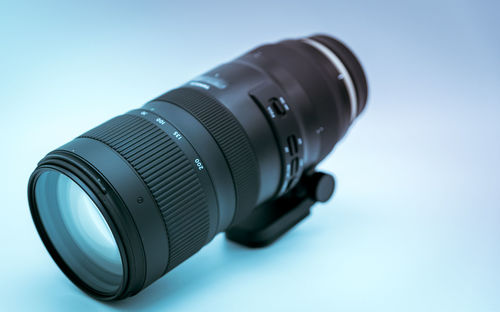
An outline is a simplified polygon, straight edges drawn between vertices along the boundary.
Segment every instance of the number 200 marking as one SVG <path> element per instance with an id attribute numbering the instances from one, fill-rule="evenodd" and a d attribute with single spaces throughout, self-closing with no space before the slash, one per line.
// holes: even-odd
<path id="1" fill-rule="evenodd" d="M 199 170 L 203 170 L 204 168 L 204 167 L 200 159 L 195 159 L 195 163 L 197 166 Z"/>

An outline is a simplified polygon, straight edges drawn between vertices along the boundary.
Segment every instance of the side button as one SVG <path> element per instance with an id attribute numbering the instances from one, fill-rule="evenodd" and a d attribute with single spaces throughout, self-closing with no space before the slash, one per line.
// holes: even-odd
<path id="1" fill-rule="evenodd" d="M 287 138 L 287 142 L 289 149 L 291 157 L 298 153 L 298 143 L 297 139 L 295 135 L 291 135 Z"/>
<path id="2" fill-rule="evenodd" d="M 292 176 L 296 175 L 299 170 L 299 159 L 296 157 L 292 159 L 291 164 L 291 168 L 290 175 Z"/>
<path id="3" fill-rule="evenodd" d="M 273 96 L 270 100 L 269 98 L 269 102 L 271 106 L 278 116 L 279 115 L 283 116 L 285 115 L 287 111 L 284 105 L 278 98 L 274 97 Z"/>

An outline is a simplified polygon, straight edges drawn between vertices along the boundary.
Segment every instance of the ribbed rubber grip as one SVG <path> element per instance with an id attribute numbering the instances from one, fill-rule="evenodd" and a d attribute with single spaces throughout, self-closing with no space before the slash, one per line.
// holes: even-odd
<path id="1" fill-rule="evenodd" d="M 95 139 L 109 146 L 121 155 L 137 172 L 149 189 L 163 217 L 167 232 L 169 244 L 169 261 L 165 272 L 170 270 L 199 250 L 208 241 L 209 217 L 206 195 L 193 166 L 177 144 L 162 129 L 150 122 L 137 116 L 129 115 L 120 115 L 85 133 L 81 137 Z"/>
<path id="2" fill-rule="evenodd" d="M 251 145 L 249 138 L 241 125 L 233 114 L 221 103 L 217 100 L 197 90 L 189 88 L 182 87 L 168 92 L 156 99 L 174 104 L 186 110 L 199 120 L 210 133 L 220 148 L 227 162 L 231 172 L 235 186 L 236 194 L 236 210 L 233 219 L 233 223 L 237 223 L 249 214 L 255 206 L 258 194 L 259 186 L 259 173 L 256 155 Z"/>

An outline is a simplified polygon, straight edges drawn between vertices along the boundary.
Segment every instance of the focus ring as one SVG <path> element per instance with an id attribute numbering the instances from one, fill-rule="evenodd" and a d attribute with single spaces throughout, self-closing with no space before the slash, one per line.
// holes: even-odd
<path id="1" fill-rule="evenodd" d="M 169 244 L 169 261 L 165 272 L 169 271 L 199 250 L 208 241 L 209 223 L 208 205 L 205 192 L 193 167 L 178 145 L 162 130 L 150 122 L 140 117 L 131 115 L 120 115 L 85 133 L 80 137 L 95 139 L 109 146 L 121 155 L 135 170 L 147 186 L 161 212 L 166 227 Z"/>
<path id="2" fill-rule="evenodd" d="M 234 181 L 236 194 L 236 209 L 232 224 L 237 223 L 246 217 L 255 206 L 258 194 L 259 186 L 259 173 L 258 169 L 257 158 L 248 137 L 243 128 L 231 112 L 221 103 L 215 99 L 197 90 L 185 87 L 170 91 L 155 100 L 168 102 L 183 108 L 199 120 L 210 133 L 220 148 L 228 164 Z"/>

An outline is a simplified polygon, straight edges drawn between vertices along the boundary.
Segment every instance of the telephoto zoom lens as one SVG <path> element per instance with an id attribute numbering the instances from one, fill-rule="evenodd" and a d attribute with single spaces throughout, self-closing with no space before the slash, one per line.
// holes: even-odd
<path id="1" fill-rule="evenodd" d="M 228 63 L 221 65 L 166 93 L 136 109 L 107 121 L 51 152 L 40 161 L 29 179 L 28 199 L 35 226 L 48 251 L 61 270 L 83 291 L 100 300 L 115 300 L 134 295 L 194 254 L 221 232 L 225 232 L 228 239 L 247 246 L 256 247 L 269 244 L 305 217 L 315 202 L 328 200 L 333 192 L 335 182 L 330 174 L 315 171 L 315 166 L 329 154 L 364 108 L 367 98 L 367 83 L 362 67 L 352 52 L 338 40 L 323 34 L 309 37 L 262 45 Z"/>

